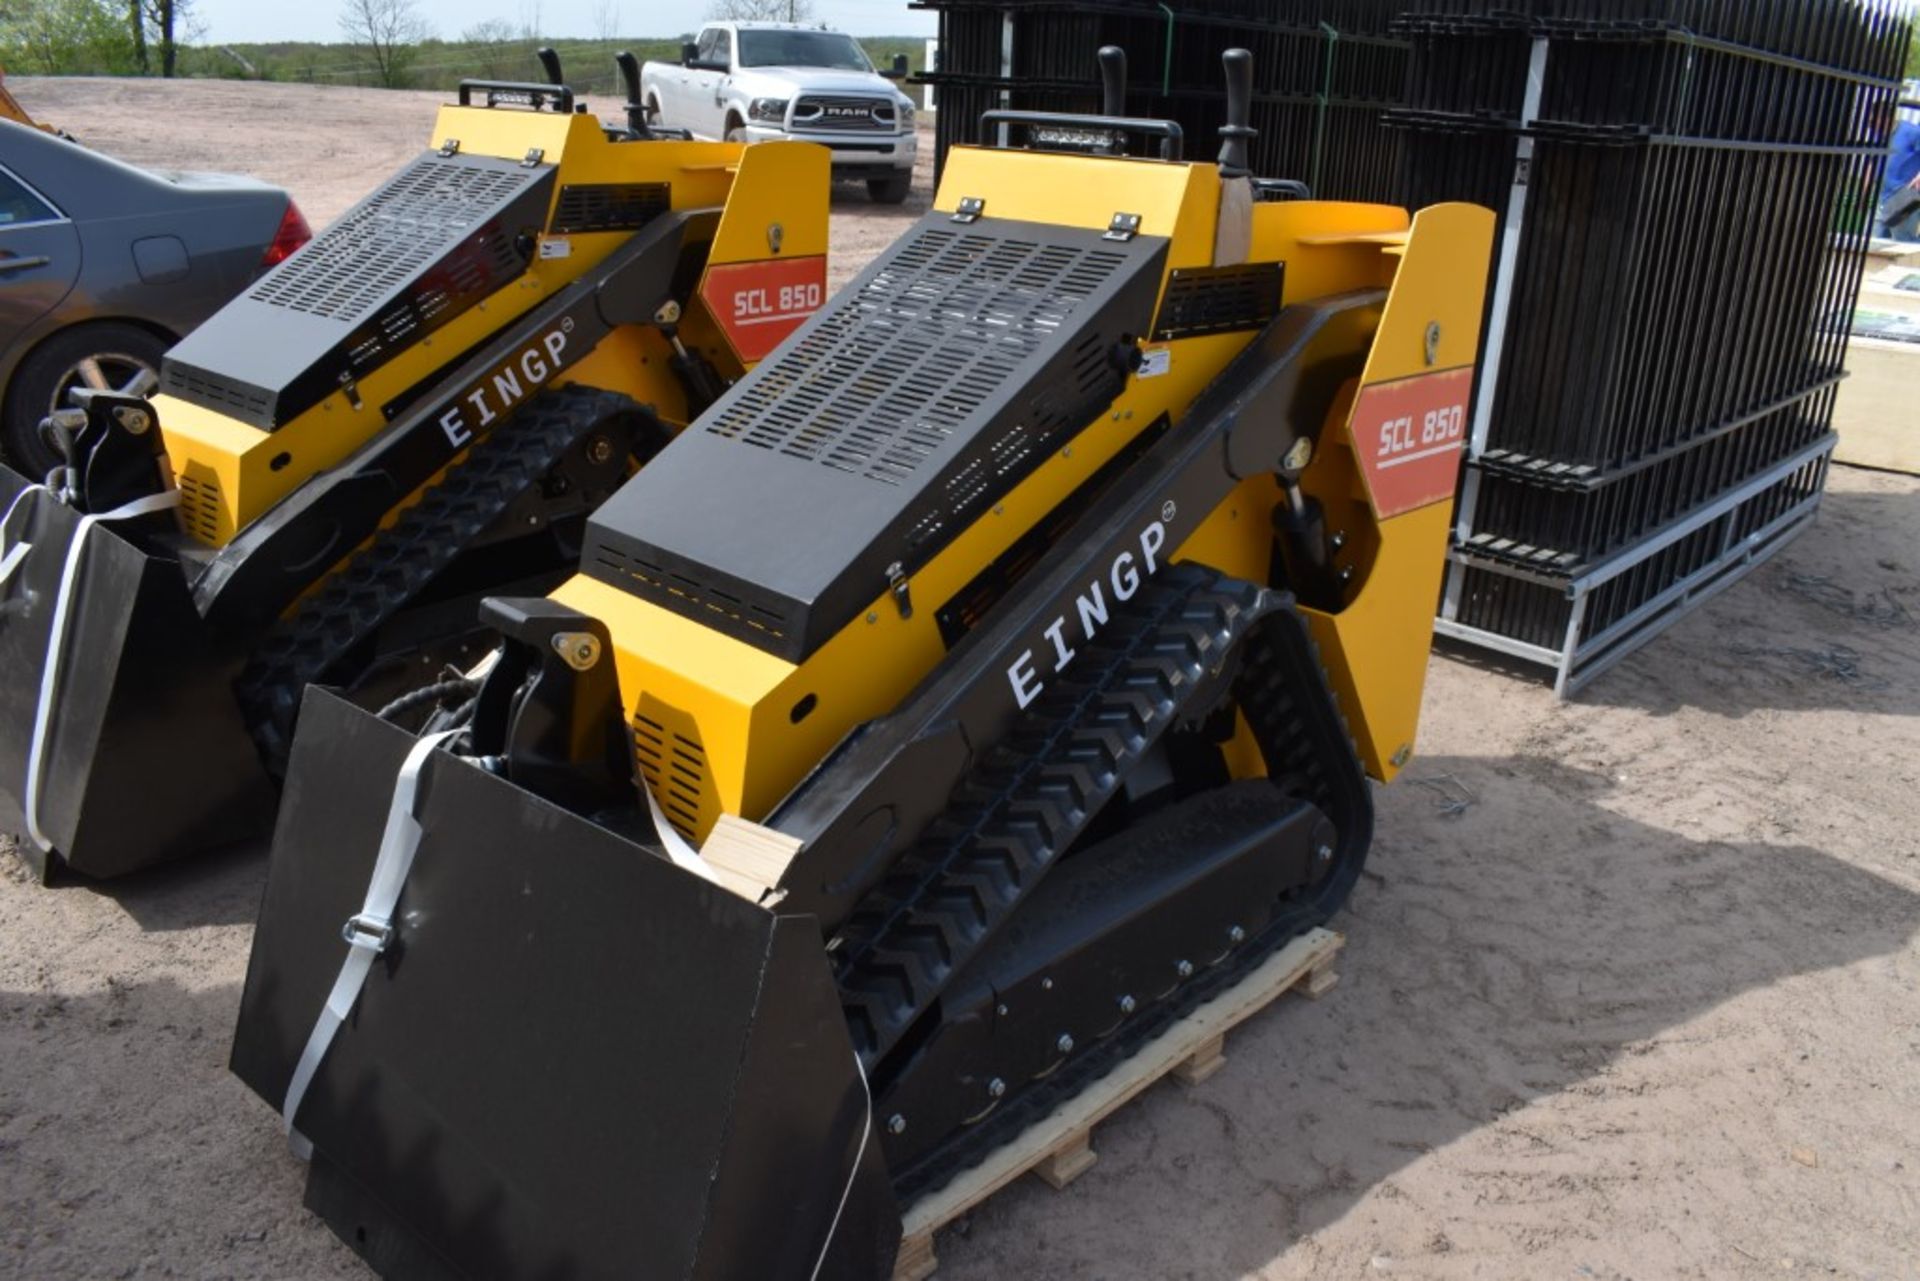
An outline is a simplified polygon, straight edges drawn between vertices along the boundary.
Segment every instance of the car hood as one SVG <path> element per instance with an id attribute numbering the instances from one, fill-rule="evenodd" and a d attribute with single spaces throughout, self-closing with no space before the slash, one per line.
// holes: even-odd
<path id="1" fill-rule="evenodd" d="M 758 95 L 791 97 L 806 92 L 847 93 L 886 99 L 892 101 L 911 101 L 895 89 L 891 83 L 874 74 L 803 67 L 755 67 L 738 72 L 733 78 L 734 84 L 744 91 Z"/>

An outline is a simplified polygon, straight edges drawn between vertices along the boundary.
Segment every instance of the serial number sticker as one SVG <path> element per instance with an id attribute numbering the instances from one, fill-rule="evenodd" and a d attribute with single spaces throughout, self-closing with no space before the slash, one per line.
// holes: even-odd
<path id="1" fill-rule="evenodd" d="M 1170 372 L 1171 362 L 1171 349 L 1167 347 L 1151 347 L 1144 349 L 1141 363 L 1137 371 L 1137 377 L 1144 379 L 1162 376 Z"/>
<path id="2" fill-rule="evenodd" d="M 565 237 L 544 237 L 539 243 L 539 258 L 544 259 L 564 259 L 571 256 L 572 247 L 570 239 Z"/>

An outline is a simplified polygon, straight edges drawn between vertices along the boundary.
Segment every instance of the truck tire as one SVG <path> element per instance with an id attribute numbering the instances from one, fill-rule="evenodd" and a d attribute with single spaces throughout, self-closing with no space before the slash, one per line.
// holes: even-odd
<path id="1" fill-rule="evenodd" d="M 723 139 L 728 142 L 745 144 L 750 141 L 747 136 L 745 127 L 738 119 L 728 118 Z"/>
<path id="2" fill-rule="evenodd" d="M 912 187 L 912 174 L 910 170 L 902 170 L 882 179 L 869 179 L 866 183 L 870 198 L 874 203 L 894 205 L 904 203 Z"/>

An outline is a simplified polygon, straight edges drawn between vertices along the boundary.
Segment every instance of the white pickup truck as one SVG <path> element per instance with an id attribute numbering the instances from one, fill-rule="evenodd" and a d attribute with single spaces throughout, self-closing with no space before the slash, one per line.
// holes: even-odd
<path id="1" fill-rule="evenodd" d="M 641 94 L 650 124 L 689 131 L 695 138 L 750 142 L 774 139 L 814 142 L 831 149 L 834 177 L 865 181 L 875 202 L 900 203 L 910 190 L 917 145 L 912 101 L 889 82 L 906 74 L 903 57 L 886 73 L 877 72 L 857 41 L 842 33 L 786 23 L 725 21 L 708 24 L 684 50 L 680 64 L 648 60 L 641 69 Z"/>

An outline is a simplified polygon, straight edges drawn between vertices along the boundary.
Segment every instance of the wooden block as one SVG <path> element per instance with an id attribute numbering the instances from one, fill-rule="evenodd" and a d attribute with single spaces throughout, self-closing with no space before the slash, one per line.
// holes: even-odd
<path id="1" fill-rule="evenodd" d="M 1206 1080 L 1225 1066 L 1224 1047 L 1225 1033 L 1209 1039 L 1196 1049 L 1190 1057 L 1172 1069 L 1172 1075 L 1187 1086 L 1195 1086 Z"/>
<path id="2" fill-rule="evenodd" d="M 1062 1189 L 1096 1163 L 1097 1155 L 1091 1148 L 1091 1130 L 1084 1130 L 1033 1166 L 1033 1172 L 1057 1191 Z"/>
<path id="3" fill-rule="evenodd" d="M 716 871 L 723 886 L 752 901 L 761 903 L 768 891 L 777 886 L 802 844 L 796 839 L 734 815 L 722 813 L 698 852 Z"/>
<path id="4" fill-rule="evenodd" d="M 934 1250 L 933 1232 L 929 1231 L 904 1237 L 897 1252 L 892 1281 L 923 1281 L 937 1270 L 938 1263 Z"/>
<path id="5" fill-rule="evenodd" d="M 1329 992 L 1337 985 L 1339 978 L 1337 971 L 1333 967 L 1331 954 L 1326 961 L 1314 968 L 1296 990 L 1306 999 L 1318 1000 Z"/>
<path id="6" fill-rule="evenodd" d="M 918 1281 L 932 1273 L 932 1235 L 1031 1170 L 1058 1188 L 1085 1171 L 1096 1159 L 1089 1143 L 1093 1127 L 1166 1075 L 1188 1070 L 1209 1072 L 1225 1061 L 1222 1049 L 1226 1033 L 1291 990 L 1313 989 L 1312 995 L 1324 994 L 1337 980 L 1331 964 L 1345 940 L 1334 931 L 1315 929 L 1290 942 L 1241 980 L 1154 1037 L 1121 1064 L 940 1189 L 904 1208 L 903 1239 L 894 1281 Z"/>

